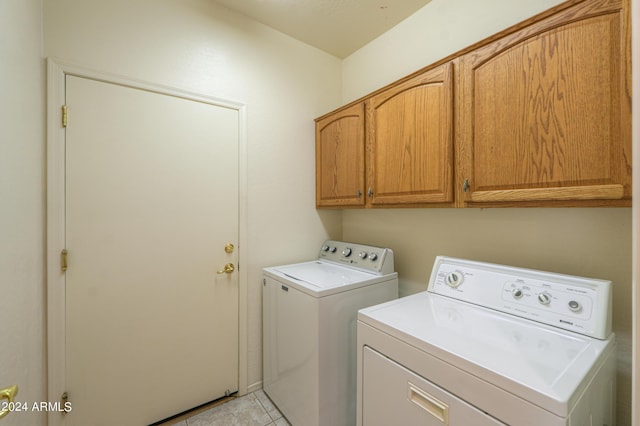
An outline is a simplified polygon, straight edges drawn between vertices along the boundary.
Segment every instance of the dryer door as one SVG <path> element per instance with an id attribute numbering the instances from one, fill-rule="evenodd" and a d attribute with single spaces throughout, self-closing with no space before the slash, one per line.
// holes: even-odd
<path id="1" fill-rule="evenodd" d="M 492 426 L 504 424 L 453 395 L 368 347 L 364 347 L 363 362 L 363 424 L 369 426 L 399 424 L 405 425 L 438 426 L 446 425 L 455 426 Z"/>

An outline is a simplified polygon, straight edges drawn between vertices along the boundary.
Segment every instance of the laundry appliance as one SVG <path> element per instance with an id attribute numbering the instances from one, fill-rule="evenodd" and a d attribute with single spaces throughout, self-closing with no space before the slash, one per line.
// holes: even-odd
<path id="1" fill-rule="evenodd" d="M 472 425 L 556 426 L 613 425 L 615 412 L 615 337 L 611 330 L 611 282 L 447 257 L 437 257 L 432 271 L 427 291 L 361 310 L 358 316 L 358 381 L 357 424 L 368 426 L 396 424 L 465 426 Z"/>
<path id="2" fill-rule="evenodd" d="M 392 249 L 337 241 L 326 241 L 319 251 L 318 258 L 308 262 L 265 268 L 263 282 L 263 389 L 293 426 L 335 426 L 355 424 L 356 410 L 356 320 L 357 310 L 397 298 L 398 294 L 398 281 Z"/>

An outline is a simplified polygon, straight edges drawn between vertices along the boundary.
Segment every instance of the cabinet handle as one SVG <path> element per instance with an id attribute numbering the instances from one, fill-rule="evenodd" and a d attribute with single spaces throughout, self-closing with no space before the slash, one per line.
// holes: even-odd
<path id="1" fill-rule="evenodd" d="M 408 396 L 409 400 L 436 418 L 441 422 L 448 425 L 448 405 L 441 401 L 409 382 Z"/>
<path id="2" fill-rule="evenodd" d="M 356 193 L 358 199 L 360 199 L 362 197 L 362 193 L 360 189 L 358 189 Z"/>
<path id="3" fill-rule="evenodd" d="M 372 187 L 369 187 L 368 192 L 368 197 L 372 198 L 374 193 Z"/>
<path id="4" fill-rule="evenodd" d="M 465 179 L 462 186 L 463 192 L 467 192 L 470 188 L 469 180 L 467 179 Z"/>

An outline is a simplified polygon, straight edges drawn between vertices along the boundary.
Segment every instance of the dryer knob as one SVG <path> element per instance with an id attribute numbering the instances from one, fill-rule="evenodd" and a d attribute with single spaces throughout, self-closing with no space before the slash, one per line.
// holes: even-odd
<path id="1" fill-rule="evenodd" d="M 540 304 L 545 305 L 549 305 L 551 301 L 551 295 L 547 293 L 541 293 L 539 294 L 538 295 L 538 300 Z"/>
<path id="2" fill-rule="evenodd" d="M 377 260 L 378 256 L 377 254 L 372 252 L 372 253 L 368 254 L 370 255 L 368 256 L 371 261 L 373 261 Z"/>
<path id="3" fill-rule="evenodd" d="M 348 248 L 343 249 L 342 254 L 345 257 L 349 257 L 351 255 L 352 251 L 352 249 L 347 247 Z"/>
<path id="4" fill-rule="evenodd" d="M 367 252 L 363 251 L 359 253 L 359 257 L 362 259 L 366 259 L 368 255 Z"/>
<path id="5" fill-rule="evenodd" d="M 323 245 L 321 249 L 321 250 L 325 252 L 329 251 L 329 246 L 327 245 Z"/>
<path id="6" fill-rule="evenodd" d="M 463 282 L 464 278 L 462 273 L 458 271 L 454 271 L 450 273 L 445 277 L 446 284 L 451 287 L 454 288 L 458 287 Z"/>
<path id="7" fill-rule="evenodd" d="M 572 300 L 568 302 L 568 306 L 571 311 L 576 313 L 581 311 L 582 309 L 582 305 L 578 302 L 574 300 Z"/>

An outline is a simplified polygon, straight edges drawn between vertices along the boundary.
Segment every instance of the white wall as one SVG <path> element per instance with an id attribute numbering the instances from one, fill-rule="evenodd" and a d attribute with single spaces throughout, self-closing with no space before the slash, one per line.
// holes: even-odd
<path id="1" fill-rule="evenodd" d="M 41 57 L 41 0 L 21 0 L 0 2 L 0 95 L 0 196 L 0 318 L 0 389 L 15 384 L 20 386 L 16 401 L 31 402 L 45 401 L 45 362 L 44 353 L 43 230 L 44 123 L 43 68 Z M 44 416 L 37 413 L 12 413 L 2 420 L 3 426 L 44 424 Z"/>
<path id="2" fill-rule="evenodd" d="M 320 243 L 328 236 L 339 237 L 341 232 L 340 212 L 316 212 L 314 205 L 314 119 L 340 100 L 340 61 L 336 58 L 223 8 L 210 0 L 45 0 L 44 5 L 44 32 L 45 56 L 59 58 L 85 67 L 244 103 L 247 107 L 248 159 L 248 225 L 248 247 L 244 247 L 245 258 L 240 259 L 240 266 L 248 269 L 248 376 L 246 386 L 259 385 L 262 379 L 261 286 L 261 267 L 302 260 L 315 256 Z"/>
<path id="3" fill-rule="evenodd" d="M 343 103 L 349 102 L 411 73 L 527 18 L 561 3 L 563 0 L 541 0 L 537 1 L 515 0 L 485 0 L 481 1 L 467 0 L 446 1 L 442 0 L 434 0 L 405 20 L 375 40 L 343 60 Z"/>
<path id="4" fill-rule="evenodd" d="M 631 239 L 632 217 L 631 208 L 508 209 L 421 209 L 347 210 L 343 217 L 343 239 L 390 247 L 395 250 L 396 268 L 400 277 L 400 292 L 404 295 L 426 289 L 427 281 L 435 256 L 441 254 L 612 280 L 614 284 L 614 330 L 618 337 L 618 424 L 630 424 L 631 400 L 631 299 L 632 277 Z M 526 0 L 434 0 L 411 17 L 343 61 L 343 102 L 351 101 L 533 15 L 557 4 L 559 0 L 532 1 Z"/>

